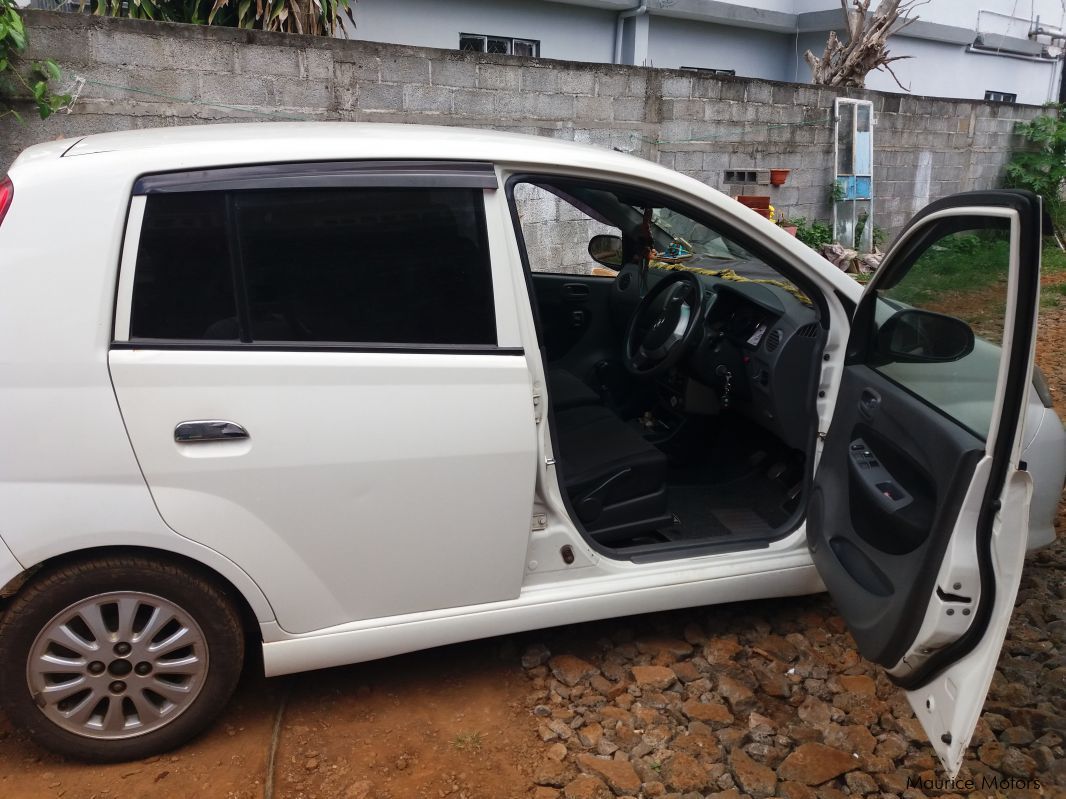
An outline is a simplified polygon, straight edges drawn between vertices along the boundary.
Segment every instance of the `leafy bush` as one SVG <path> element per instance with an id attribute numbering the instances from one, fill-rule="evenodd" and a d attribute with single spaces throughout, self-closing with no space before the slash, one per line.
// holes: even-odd
<path id="1" fill-rule="evenodd" d="M 61 73 L 57 64 L 50 59 L 30 63 L 26 75 L 17 69 L 27 45 L 27 37 L 21 16 L 13 0 L 0 0 L 0 84 L 6 99 L 24 92 L 32 98 L 42 120 L 70 102 L 70 96 L 53 94 L 49 86 L 50 81 L 60 79 Z M 6 108 L 0 109 L 0 118 L 9 115 L 21 120 L 19 113 L 8 102 Z"/>
<path id="2" fill-rule="evenodd" d="M 1015 153 L 1006 168 L 1006 183 L 1008 187 L 1027 189 L 1040 195 L 1057 231 L 1062 232 L 1066 229 L 1066 208 L 1060 195 L 1063 183 L 1066 178 L 1066 120 L 1060 118 L 1064 107 L 1056 104 L 1048 107 L 1054 110 L 1055 115 L 1042 115 L 1027 123 L 1018 123 L 1015 130 L 1029 145 L 1035 145 L 1034 149 Z"/>
<path id="3" fill-rule="evenodd" d="M 795 226 L 797 230 L 796 237 L 805 244 L 815 250 L 820 251 L 823 245 L 832 243 L 833 239 L 832 229 L 827 222 L 816 220 L 810 222 L 805 218 L 801 217 L 787 220 L 784 224 Z"/>

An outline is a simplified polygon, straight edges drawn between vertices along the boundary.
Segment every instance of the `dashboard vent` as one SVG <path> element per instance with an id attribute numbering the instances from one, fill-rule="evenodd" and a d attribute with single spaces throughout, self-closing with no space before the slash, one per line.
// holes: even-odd
<path id="1" fill-rule="evenodd" d="M 765 350 L 768 352 L 772 352 L 778 348 L 782 340 L 783 334 L 780 329 L 773 329 L 767 337 L 765 345 Z"/>
<path id="2" fill-rule="evenodd" d="M 816 323 L 810 323 L 800 328 L 797 332 L 797 336 L 805 338 L 816 338 L 818 327 Z"/>

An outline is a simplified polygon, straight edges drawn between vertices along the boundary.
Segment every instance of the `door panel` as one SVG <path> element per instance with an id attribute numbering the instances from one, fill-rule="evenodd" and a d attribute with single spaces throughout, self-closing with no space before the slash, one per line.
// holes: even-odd
<path id="1" fill-rule="evenodd" d="M 847 611 L 846 620 L 860 650 L 867 659 L 889 668 L 897 664 L 918 632 L 947 541 L 955 525 L 957 513 L 984 450 L 984 442 L 956 424 L 944 424 L 944 417 L 869 367 L 848 367 L 843 375 L 833 427 L 826 440 L 810 513 L 807 542 L 831 594 Z M 870 395 L 878 398 L 871 408 Z"/>
<path id="2" fill-rule="evenodd" d="M 954 777 L 975 727 L 1003 639 L 1025 552 L 1031 482 L 1020 463 L 1024 404 L 1031 378 L 1039 274 L 1040 198 L 1022 191 L 959 194 L 931 204 L 902 234 L 867 289 L 855 313 L 831 428 L 825 439 L 811 500 L 807 534 L 813 560 L 864 656 L 888 669 L 890 678 L 904 688 L 948 774 Z"/>
<path id="3" fill-rule="evenodd" d="M 318 352 L 115 349 L 110 354 L 111 374 L 131 441 L 162 517 L 176 532 L 218 551 L 248 571 L 271 600 L 281 626 L 289 632 L 305 632 L 351 621 L 510 599 L 519 594 L 529 530 L 537 458 L 529 373 L 522 355 L 460 355 Z M 175 441 L 175 425 L 194 420 L 227 420 L 243 427 L 248 438 L 190 443 Z"/>
<path id="4" fill-rule="evenodd" d="M 596 364 L 602 361 L 618 361 L 620 335 L 611 317 L 611 296 L 614 278 L 609 277 L 546 273 L 534 273 L 532 277 L 543 338 L 549 362 L 553 365 L 561 365 L 588 381 Z"/>

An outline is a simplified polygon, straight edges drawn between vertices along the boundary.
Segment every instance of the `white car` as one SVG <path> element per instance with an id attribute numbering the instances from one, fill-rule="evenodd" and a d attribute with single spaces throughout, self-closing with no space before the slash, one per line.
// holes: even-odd
<path id="1" fill-rule="evenodd" d="M 352 663 L 479 637 L 669 608 L 830 591 L 864 656 L 881 665 L 907 693 L 948 773 L 955 774 L 978 718 L 1012 608 L 1028 539 L 1046 544 L 1066 470 L 1062 424 L 1031 388 L 1041 222 L 1038 198 L 1018 191 L 965 194 L 932 203 L 901 236 L 865 290 L 788 234 L 714 189 L 642 159 L 552 140 L 450 128 L 314 123 L 205 126 L 102 134 L 33 146 L 18 158 L 0 189 L 0 413 L 5 431 L 0 471 L 0 593 L 7 599 L 0 632 L 0 703 L 43 746 L 88 761 L 140 758 L 178 745 L 207 726 L 232 694 L 247 646 L 260 649 L 267 676 Z M 979 313 L 958 300 L 971 285 L 983 290 Z M 942 281 L 962 269 L 962 287 Z"/>

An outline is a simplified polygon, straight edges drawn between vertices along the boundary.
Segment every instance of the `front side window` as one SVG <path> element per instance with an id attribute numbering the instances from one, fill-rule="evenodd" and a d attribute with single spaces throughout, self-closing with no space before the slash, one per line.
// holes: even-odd
<path id="1" fill-rule="evenodd" d="M 134 339 L 194 339 L 223 342 L 424 345 L 495 345 L 496 339 L 490 264 L 480 190 L 451 188 L 302 188 L 148 195 L 133 292 L 130 335 Z"/>
<path id="2" fill-rule="evenodd" d="M 957 217 L 933 223 L 903 276 L 876 291 L 874 346 L 868 356 L 868 364 L 983 439 L 988 435 L 997 387 L 1006 314 L 1011 247 L 1009 220 L 989 217 Z"/>

